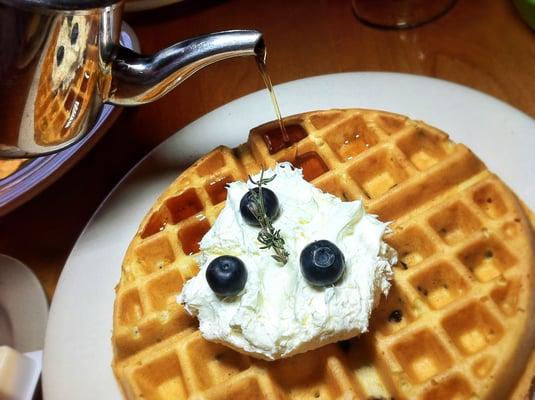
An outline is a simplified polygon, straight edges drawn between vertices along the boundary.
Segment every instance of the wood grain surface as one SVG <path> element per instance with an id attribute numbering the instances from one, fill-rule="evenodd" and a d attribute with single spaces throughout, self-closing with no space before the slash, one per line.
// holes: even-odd
<path id="1" fill-rule="evenodd" d="M 252 28 L 263 32 L 268 48 L 268 65 L 274 84 L 316 75 L 352 71 L 395 71 L 436 77 L 466 85 L 499 98 L 535 117 L 535 33 L 518 17 L 511 0 L 459 0 L 449 13 L 432 23 L 410 30 L 381 30 L 363 25 L 353 16 L 350 0 L 266 0 L 262 1 L 240 0 L 218 1 L 186 0 L 181 3 L 155 10 L 125 15 L 125 19 L 136 31 L 143 51 L 149 53 L 194 35 L 225 29 Z M 76 240 L 99 205 L 114 186 L 140 159 L 159 143 L 189 123 L 217 107 L 263 87 L 261 77 L 252 58 L 229 60 L 210 66 L 190 78 L 163 99 L 151 104 L 124 110 L 114 125 L 97 145 L 68 172 L 36 197 L 0 219 L 0 252 L 20 259 L 36 272 L 51 300 L 63 266 Z"/>

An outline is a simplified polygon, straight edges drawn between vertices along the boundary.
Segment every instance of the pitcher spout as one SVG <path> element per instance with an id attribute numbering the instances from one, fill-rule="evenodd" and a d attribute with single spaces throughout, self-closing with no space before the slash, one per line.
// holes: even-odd
<path id="1" fill-rule="evenodd" d="M 150 56 L 142 55 L 126 48 L 119 47 L 112 65 L 111 81 L 105 100 L 109 103 L 125 106 L 143 104 L 157 100 L 200 69 L 213 63 L 229 58 L 244 56 L 255 56 L 259 62 L 264 63 L 266 55 L 266 47 L 261 33 L 254 30 L 236 30 L 212 33 L 185 40 Z"/>

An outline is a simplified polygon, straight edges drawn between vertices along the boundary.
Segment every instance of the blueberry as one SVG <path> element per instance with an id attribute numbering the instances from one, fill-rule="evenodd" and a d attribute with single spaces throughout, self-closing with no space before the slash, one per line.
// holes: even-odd
<path id="1" fill-rule="evenodd" d="M 311 285 L 318 286 L 325 286 L 332 285 L 342 277 L 345 269 L 345 262 L 344 255 L 336 245 L 326 240 L 319 240 L 309 244 L 301 251 L 300 260 L 301 271 L 304 277 Z"/>
<path id="2" fill-rule="evenodd" d="M 251 208 L 255 206 L 253 199 L 253 191 L 258 197 L 259 188 L 257 187 L 248 191 L 242 198 L 240 202 L 240 213 L 247 224 L 254 226 L 260 226 L 260 224 L 251 210 Z M 265 211 L 270 220 L 273 221 L 278 215 L 280 210 L 277 195 L 271 190 L 262 186 L 262 195 Z"/>
<path id="3" fill-rule="evenodd" d="M 225 255 L 216 258 L 210 262 L 206 272 L 206 278 L 210 287 L 217 295 L 224 296 L 229 296 L 236 295 L 242 291 L 247 280 L 247 271 L 244 264 L 239 258 L 232 256 Z"/>

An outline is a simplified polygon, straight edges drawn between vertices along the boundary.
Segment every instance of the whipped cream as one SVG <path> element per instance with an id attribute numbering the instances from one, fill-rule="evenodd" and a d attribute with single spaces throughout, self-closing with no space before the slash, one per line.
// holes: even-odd
<path id="1" fill-rule="evenodd" d="M 388 230 L 388 224 L 365 212 L 362 201 L 343 202 L 338 198 L 316 188 L 303 179 L 302 170 L 293 168 L 288 162 L 264 172 L 264 179 L 276 174 L 276 178 L 265 185 L 278 196 L 281 211 L 273 226 L 279 229 L 289 255 L 287 264 L 283 265 L 272 259 L 273 249 L 260 249 L 261 244 L 256 240 L 260 228 L 247 225 L 240 214 L 239 203 L 244 194 L 255 185 L 250 182 L 234 182 L 229 185 L 226 205 L 213 225 L 200 242 L 201 252 L 198 261 L 201 268 L 197 276 L 187 281 L 177 299 L 189 313 L 198 317 L 201 334 L 208 340 L 225 344 L 237 350 L 263 359 L 272 360 L 311 350 L 328 343 L 349 338 L 367 331 L 370 315 L 378 303 L 381 293 L 387 294 L 390 287 L 389 279 L 393 276 L 392 267 L 397 261 L 397 253 L 381 239 Z M 303 247 L 322 238 L 336 244 L 345 256 L 346 268 L 342 279 L 328 287 L 315 287 L 306 282 L 300 271 L 299 257 Z M 231 255 L 240 258 L 247 268 L 248 278 L 244 289 L 239 295 L 221 298 L 210 289 L 206 279 L 206 270 L 211 260 L 222 255 Z M 252 179 L 258 180 L 259 174 Z"/>

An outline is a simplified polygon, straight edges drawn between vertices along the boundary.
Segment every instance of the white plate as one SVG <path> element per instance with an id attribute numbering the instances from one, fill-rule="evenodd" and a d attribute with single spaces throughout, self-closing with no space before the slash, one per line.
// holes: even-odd
<path id="1" fill-rule="evenodd" d="M 8 256 L 0 254 L 0 345 L 6 345 L 13 348 L 22 353 L 41 350 L 43 347 L 48 315 L 48 303 L 43 289 L 38 279 L 28 267 L 21 262 Z"/>
<path id="2" fill-rule="evenodd" d="M 53 299 L 45 345 L 43 386 L 45 399 L 112 399 L 121 397 L 110 366 L 112 360 L 111 337 L 114 288 L 119 279 L 123 255 L 142 218 L 161 192 L 178 174 L 182 168 L 219 144 L 234 145 L 244 142 L 251 127 L 275 118 L 267 91 L 260 91 L 234 101 L 200 118 L 161 144 L 120 183 L 97 211 L 78 240 L 64 268 Z M 529 178 L 535 171 L 535 121 L 507 104 L 472 89 L 440 80 L 410 75 L 386 73 L 348 73 L 315 77 L 291 82 L 275 87 L 284 115 L 312 110 L 339 107 L 357 107 L 390 110 L 423 120 L 450 133 L 453 139 L 467 144 L 524 199 L 531 208 L 535 210 L 535 182 Z"/>

